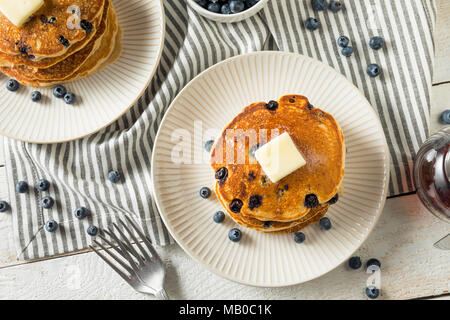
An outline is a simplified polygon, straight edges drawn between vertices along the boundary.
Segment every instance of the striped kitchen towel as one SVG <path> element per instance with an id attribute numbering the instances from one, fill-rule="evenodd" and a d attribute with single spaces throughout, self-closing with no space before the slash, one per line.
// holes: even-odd
<path id="1" fill-rule="evenodd" d="M 205 19 L 190 9 L 184 1 L 164 0 L 167 26 L 165 44 L 159 68 L 150 86 L 132 109 L 114 124 L 102 131 L 89 137 L 69 143 L 50 145 L 36 145 L 5 139 L 6 166 L 18 259 L 32 259 L 86 249 L 91 241 L 85 230 L 90 225 L 106 227 L 123 215 L 128 215 L 140 221 L 150 239 L 159 246 L 173 243 L 158 214 L 151 192 L 150 163 L 154 138 L 165 111 L 178 92 L 194 77 L 213 64 L 235 55 L 262 50 L 279 50 L 297 52 L 323 61 L 342 73 L 364 92 L 378 114 L 386 134 L 392 158 L 390 196 L 413 191 L 412 167 L 414 154 L 428 135 L 434 44 L 435 4 L 433 0 L 342 0 L 345 8 L 339 13 L 313 11 L 309 0 L 271 0 L 265 9 L 255 16 L 236 24 L 220 24 Z M 26 196 L 16 194 L 14 188 L 17 181 L 24 180 L 33 185 L 41 178 L 46 178 L 53 184 L 50 193 L 57 202 L 51 210 L 42 210 L 38 204 L 44 193 L 34 190 Z M 346 58 L 340 55 L 336 40 L 341 35 L 348 35 L 356 51 L 352 57 Z M 382 51 L 369 50 L 368 40 L 375 35 L 382 35 L 388 44 Z M 371 80 L 365 73 L 367 65 L 374 62 L 380 64 L 385 72 L 379 77 Z M 116 185 L 104 182 L 110 169 L 121 171 L 123 183 Z M 303 23 L 309 17 L 317 17 L 322 23 L 322 28 L 313 32 L 306 30 Z M 73 219 L 73 210 L 82 204 L 92 212 L 86 220 Z M 50 219 L 56 220 L 60 226 L 57 232 L 47 233 L 43 225 Z"/>

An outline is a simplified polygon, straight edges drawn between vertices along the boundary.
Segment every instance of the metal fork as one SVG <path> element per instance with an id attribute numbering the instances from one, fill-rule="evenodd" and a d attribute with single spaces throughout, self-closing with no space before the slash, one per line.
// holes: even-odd
<path id="1" fill-rule="evenodd" d="M 99 235 L 101 240 L 111 247 L 109 249 L 97 240 L 92 241 L 98 246 L 104 250 L 104 252 L 108 254 L 110 258 L 92 246 L 89 247 L 111 267 L 130 285 L 138 292 L 148 294 L 152 294 L 161 300 L 168 300 L 169 298 L 163 286 L 165 274 L 164 265 L 148 238 L 144 234 L 142 230 L 127 216 L 125 217 L 129 224 L 136 232 L 142 240 L 142 242 L 149 251 L 145 250 L 141 243 L 137 240 L 134 234 L 123 220 L 119 219 L 119 223 L 132 239 L 136 245 L 137 249 L 134 247 L 116 223 L 113 223 L 114 228 L 109 230 L 102 229 Z M 114 244 L 103 235 L 103 233 L 110 237 L 114 241 L 119 245 Z M 114 249 L 122 258 L 113 252 Z M 122 269 L 121 269 L 113 262 L 115 261 Z"/>

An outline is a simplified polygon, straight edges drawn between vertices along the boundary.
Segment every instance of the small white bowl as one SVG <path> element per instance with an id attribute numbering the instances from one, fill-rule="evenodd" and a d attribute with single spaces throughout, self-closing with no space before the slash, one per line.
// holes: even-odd
<path id="1" fill-rule="evenodd" d="M 227 14 L 213 13 L 202 7 L 193 0 L 188 0 L 189 5 L 197 12 L 204 17 L 217 22 L 225 23 L 229 23 L 238 22 L 248 18 L 256 14 L 266 5 L 269 0 L 260 0 L 257 4 L 250 8 L 246 10 L 239 13 L 233 14 Z"/>

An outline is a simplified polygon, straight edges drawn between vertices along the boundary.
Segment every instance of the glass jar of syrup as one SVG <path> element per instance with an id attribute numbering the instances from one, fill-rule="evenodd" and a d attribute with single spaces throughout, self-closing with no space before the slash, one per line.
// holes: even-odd
<path id="1" fill-rule="evenodd" d="M 421 148 L 415 158 L 414 173 L 414 178 L 418 196 L 426 207 L 430 211 L 436 216 L 450 224 L 450 125 L 443 129 L 429 138 Z"/>

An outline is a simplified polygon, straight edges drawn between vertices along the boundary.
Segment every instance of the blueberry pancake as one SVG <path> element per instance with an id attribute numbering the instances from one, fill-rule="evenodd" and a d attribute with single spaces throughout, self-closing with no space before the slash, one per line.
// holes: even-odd
<path id="1" fill-rule="evenodd" d="M 48 68 L 40 69 L 36 69 L 21 65 L 12 67 L 0 67 L 2 72 L 16 79 L 23 84 L 37 86 L 48 86 L 69 81 L 87 74 L 89 70 L 95 67 L 96 63 L 100 63 L 104 61 L 111 52 L 111 46 L 113 46 L 114 40 L 118 30 L 117 18 L 112 4 L 108 0 L 106 4 L 101 23 L 98 30 L 91 41 L 81 50 L 75 54 L 68 56 L 67 58 Z"/>
<path id="2" fill-rule="evenodd" d="M 331 115 L 311 105 L 306 97 L 298 95 L 287 95 L 269 103 L 255 103 L 247 107 L 228 124 L 213 146 L 211 154 L 211 165 L 214 171 L 217 185 L 216 192 L 223 205 L 234 214 L 267 222 L 295 222 L 307 216 L 314 209 L 335 199 L 343 179 L 345 160 L 345 146 L 342 130 Z M 274 183 L 267 176 L 261 166 L 254 158 L 255 150 L 270 141 L 276 136 L 287 132 L 306 161 L 304 166 Z M 252 129 L 257 131 L 257 140 L 249 138 Z"/>
<path id="3" fill-rule="evenodd" d="M 96 18 L 93 24 L 97 27 L 93 27 L 91 31 L 87 34 L 85 39 L 76 43 L 72 44 L 67 51 L 63 54 L 59 56 L 37 59 L 33 58 L 33 55 L 19 54 L 21 55 L 13 55 L 0 52 L 0 66 L 4 66 L 8 67 L 22 65 L 32 68 L 47 68 L 52 66 L 63 60 L 69 56 L 79 51 L 85 47 L 94 37 L 100 26 L 102 20 L 103 14 Z M 104 7 L 106 12 L 108 0 Z"/>
<path id="4" fill-rule="evenodd" d="M 10 55 L 19 55 L 35 61 L 51 57 L 57 57 L 63 55 L 73 46 L 80 42 L 87 41 L 89 37 L 90 32 L 94 31 L 99 26 L 100 22 L 98 18 L 102 16 L 105 0 L 46 0 L 44 4 L 38 11 L 34 13 L 24 25 L 19 27 L 12 23 L 5 15 L 0 13 L 0 29 L 1 33 L 0 42 L 0 52 Z M 74 14 L 78 14 L 75 7 L 79 8 L 79 15 L 81 22 L 81 28 L 68 28 L 68 21 L 72 18 Z"/>
<path id="5" fill-rule="evenodd" d="M 245 227 L 260 231 L 267 233 L 289 233 L 296 232 L 302 229 L 308 225 L 318 222 L 327 212 L 330 205 L 327 203 L 318 205 L 318 206 L 308 212 L 308 214 L 297 220 L 289 222 L 266 221 L 262 221 L 257 219 L 245 216 L 239 213 L 235 213 L 230 210 L 224 203 L 217 191 L 218 183 L 216 186 L 216 191 L 219 200 L 226 209 L 231 218 L 237 223 Z"/>

